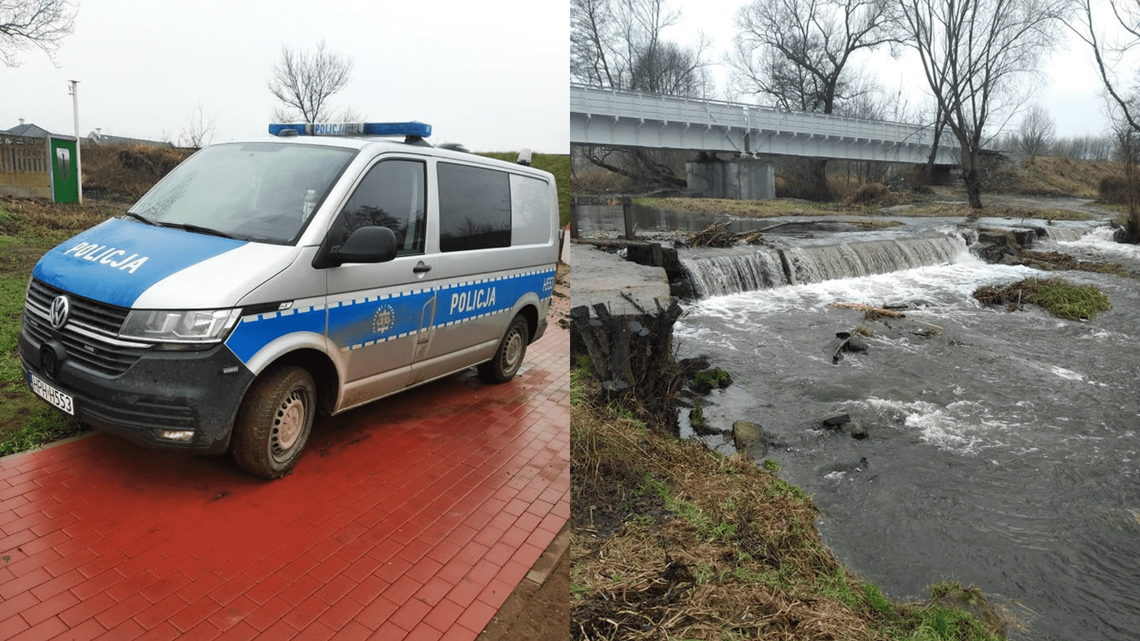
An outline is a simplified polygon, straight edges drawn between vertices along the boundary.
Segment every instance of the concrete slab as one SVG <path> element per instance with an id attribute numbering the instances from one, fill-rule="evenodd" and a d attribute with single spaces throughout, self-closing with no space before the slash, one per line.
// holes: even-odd
<path id="1" fill-rule="evenodd" d="M 662 306 L 667 306 L 671 298 L 669 283 L 664 268 L 640 265 L 626 260 L 615 254 L 607 252 L 585 243 L 572 243 L 566 261 L 572 268 L 572 304 L 592 306 L 597 303 L 607 304 L 613 315 L 633 315 L 641 313 L 625 296 L 627 296 L 648 312 L 656 309 L 655 299 L 660 300 Z"/>

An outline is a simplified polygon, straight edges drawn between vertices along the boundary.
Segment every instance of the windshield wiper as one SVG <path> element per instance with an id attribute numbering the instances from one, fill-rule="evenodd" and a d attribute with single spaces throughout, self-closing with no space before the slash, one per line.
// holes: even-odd
<path id="1" fill-rule="evenodd" d="M 163 227 L 179 229 L 190 232 L 216 236 L 231 239 L 238 239 L 238 238 L 225 232 L 189 223 L 174 223 L 160 222 L 154 223 Z"/>
<path id="2" fill-rule="evenodd" d="M 132 212 L 126 212 L 123 217 L 129 217 L 142 222 L 146 224 L 154 226 L 158 224 L 150 219 L 143 216 L 139 214 Z"/>

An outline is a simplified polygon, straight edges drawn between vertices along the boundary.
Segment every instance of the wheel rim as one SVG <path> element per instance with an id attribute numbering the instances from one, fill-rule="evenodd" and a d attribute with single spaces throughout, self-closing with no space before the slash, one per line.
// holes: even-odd
<path id="1" fill-rule="evenodd" d="M 504 349 L 501 361 L 502 369 L 506 372 L 511 372 L 518 367 L 521 357 L 523 349 L 523 339 L 520 331 L 514 328 L 510 334 Z"/>
<path id="2" fill-rule="evenodd" d="M 306 399 L 304 393 L 300 390 L 294 390 L 283 399 L 275 414 L 272 435 L 271 449 L 274 455 L 285 455 L 295 446 L 303 431 L 306 418 Z"/>

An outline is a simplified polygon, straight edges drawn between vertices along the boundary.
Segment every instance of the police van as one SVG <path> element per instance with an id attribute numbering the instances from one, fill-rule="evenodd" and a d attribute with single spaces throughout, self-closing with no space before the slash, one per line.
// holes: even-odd
<path id="1" fill-rule="evenodd" d="M 37 263 L 28 287 L 19 344 L 22 365 L 34 394 L 77 419 L 145 446 L 207 454 L 229 452 L 240 467 L 257 476 L 276 479 L 291 470 L 305 446 L 317 413 L 332 415 L 474 366 L 483 380 L 497 384 L 513 378 L 523 362 L 527 345 L 543 335 L 554 283 L 558 249 L 558 210 L 555 181 L 548 172 L 429 145 L 430 125 L 410 122 L 270 126 L 271 139 L 210 145 L 184 161 L 120 217 L 110 219 L 52 249 Z"/>

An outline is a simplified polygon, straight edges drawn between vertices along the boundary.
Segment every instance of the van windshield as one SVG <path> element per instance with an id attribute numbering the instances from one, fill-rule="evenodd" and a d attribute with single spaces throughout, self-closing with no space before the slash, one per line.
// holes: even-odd
<path id="1" fill-rule="evenodd" d="M 265 243 L 290 244 L 296 242 L 315 210 L 357 152 L 346 148 L 286 144 L 274 142 L 215 145 L 201 150 L 181 164 L 127 211 L 131 217 L 153 224 Z"/>

